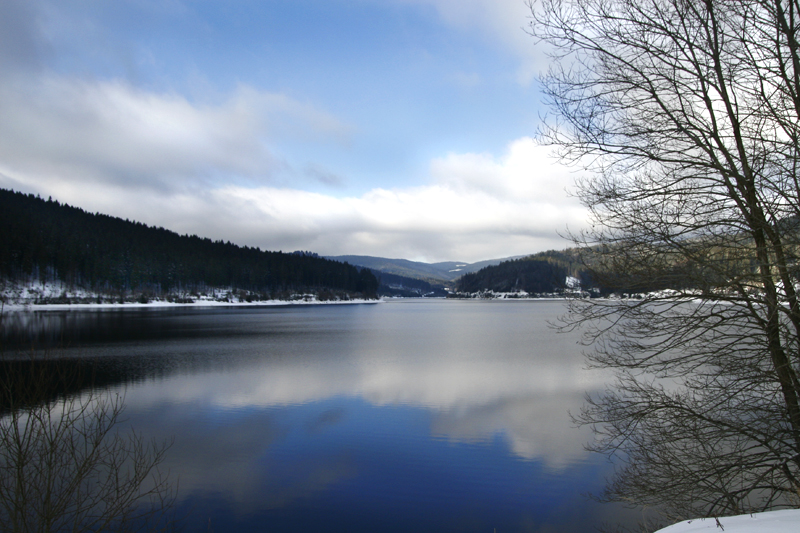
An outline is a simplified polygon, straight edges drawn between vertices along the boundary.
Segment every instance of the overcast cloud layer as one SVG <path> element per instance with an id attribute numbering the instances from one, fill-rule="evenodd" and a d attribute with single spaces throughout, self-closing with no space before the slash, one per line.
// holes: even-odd
<path id="1" fill-rule="evenodd" d="M 53 198 L 80 207 L 178 231 L 275 250 L 311 250 L 325 255 L 360 254 L 427 260 L 476 260 L 524 254 L 569 245 L 557 233 L 583 226 L 586 212 L 566 193 L 576 175 L 560 165 L 531 138 L 540 111 L 533 76 L 543 65 L 542 54 L 525 33 L 526 6 L 518 0 L 453 0 L 216 2 L 49 2 L 42 0 L 0 0 L 0 186 Z"/>

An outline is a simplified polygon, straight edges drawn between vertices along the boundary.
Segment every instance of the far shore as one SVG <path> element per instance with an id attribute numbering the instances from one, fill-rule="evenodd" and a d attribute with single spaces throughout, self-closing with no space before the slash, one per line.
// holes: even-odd
<path id="1" fill-rule="evenodd" d="M 147 303 L 131 302 L 120 303 L 116 302 L 100 303 L 45 304 L 26 303 L 3 304 L 1 310 L 9 312 L 32 311 L 105 309 L 142 308 L 171 308 L 182 307 L 186 308 L 203 307 L 248 307 L 271 306 L 320 305 L 367 304 L 381 303 L 382 299 L 374 299 L 330 300 L 326 301 L 310 299 L 288 300 L 271 300 L 247 302 L 229 302 L 199 299 L 190 303 L 183 303 L 163 301 L 152 301 Z"/>

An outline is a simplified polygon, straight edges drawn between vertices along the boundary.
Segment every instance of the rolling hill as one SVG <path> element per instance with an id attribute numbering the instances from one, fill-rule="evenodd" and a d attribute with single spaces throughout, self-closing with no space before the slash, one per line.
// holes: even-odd
<path id="1" fill-rule="evenodd" d="M 423 280 L 434 286 L 447 287 L 453 287 L 456 280 L 467 273 L 475 272 L 489 266 L 497 265 L 512 258 L 486 260 L 474 263 L 452 261 L 433 263 L 429 263 L 400 259 L 394 259 L 370 256 L 352 255 L 343 255 L 341 256 L 329 256 L 328 259 L 344 262 L 354 265 L 368 268 L 374 271 L 414 279 Z"/>

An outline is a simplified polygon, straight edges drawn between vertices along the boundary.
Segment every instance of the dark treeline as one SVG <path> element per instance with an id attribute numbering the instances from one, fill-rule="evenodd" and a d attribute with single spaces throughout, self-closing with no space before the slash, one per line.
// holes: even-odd
<path id="1" fill-rule="evenodd" d="M 226 287 L 265 294 L 274 294 L 283 291 L 334 290 L 374 297 L 379 283 L 369 270 L 307 254 L 272 252 L 196 236 L 181 236 L 171 231 L 100 214 L 94 214 L 51 200 L 0 189 L 0 276 L 12 280 L 59 280 L 67 284 L 98 291 L 136 291 L 157 294 L 185 290 L 201 290 L 207 287 Z"/>
<path id="2" fill-rule="evenodd" d="M 713 280 L 713 272 L 708 272 L 709 268 L 696 263 L 665 256 L 653 267 L 654 263 L 650 261 L 647 268 L 634 270 L 620 266 L 621 259 L 626 257 L 626 251 L 620 248 L 610 261 L 608 253 L 600 253 L 590 248 L 578 250 L 573 248 L 560 251 L 548 251 L 486 267 L 474 273 L 467 274 L 458 280 L 457 291 L 464 293 L 474 293 L 488 290 L 499 292 L 558 293 L 566 288 L 565 279 L 569 276 L 578 279 L 582 290 L 589 291 L 597 297 L 615 293 L 644 293 L 666 289 L 685 290 L 702 288 L 701 280 Z M 753 264 L 741 264 L 740 268 L 745 272 L 755 268 Z M 734 260 L 723 257 L 722 261 L 730 265 Z"/>
<path id="3" fill-rule="evenodd" d="M 476 272 L 466 274 L 458 280 L 457 287 L 459 292 L 471 293 L 487 290 L 498 292 L 513 292 L 524 291 L 530 293 L 551 293 L 560 291 L 564 289 L 567 276 L 573 274 L 569 266 L 563 262 L 551 257 L 539 256 L 533 256 L 524 258 L 506 261 L 494 266 L 486 267 Z"/>

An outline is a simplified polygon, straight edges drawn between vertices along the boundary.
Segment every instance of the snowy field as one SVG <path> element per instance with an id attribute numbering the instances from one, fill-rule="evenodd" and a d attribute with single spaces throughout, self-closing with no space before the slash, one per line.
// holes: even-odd
<path id="1" fill-rule="evenodd" d="M 728 517 L 687 520 L 662 529 L 655 533 L 684 533 L 707 532 L 715 531 L 729 533 L 800 533 L 800 510 L 792 509 Z"/>

